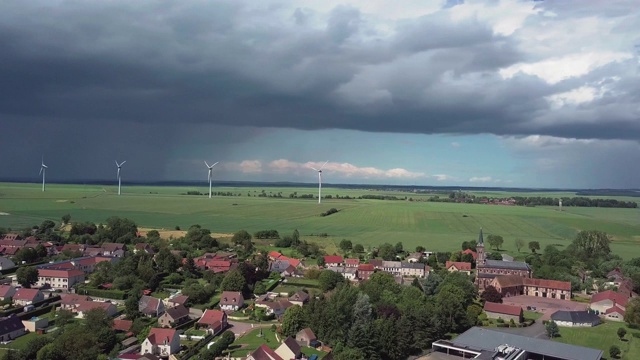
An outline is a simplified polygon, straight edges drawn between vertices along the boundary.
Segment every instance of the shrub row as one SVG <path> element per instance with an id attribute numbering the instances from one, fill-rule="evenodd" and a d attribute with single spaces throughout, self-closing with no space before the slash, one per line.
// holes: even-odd
<path id="1" fill-rule="evenodd" d="M 122 300 L 126 299 L 127 295 L 126 291 L 116 290 L 109 290 L 101 289 L 87 288 L 83 287 L 78 289 L 78 294 L 86 295 L 96 297 L 111 299 Z"/>

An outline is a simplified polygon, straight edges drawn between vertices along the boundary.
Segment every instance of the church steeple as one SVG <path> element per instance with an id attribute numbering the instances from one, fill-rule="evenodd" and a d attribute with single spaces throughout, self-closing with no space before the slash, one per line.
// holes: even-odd
<path id="1" fill-rule="evenodd" d="M 484 248 L 483 235 L 482 229 L 481 227 L 477 243 L 476 250 L 477 255 L 476 264 L 484 264 L 486 259 L 485 254 Z"/>

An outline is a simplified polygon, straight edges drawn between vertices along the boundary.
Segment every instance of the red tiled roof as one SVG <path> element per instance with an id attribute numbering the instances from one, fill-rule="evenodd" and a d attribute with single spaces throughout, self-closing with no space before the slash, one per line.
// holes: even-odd
<path id="1" fill-rule="evenodd" d="M 465 262 L 457 262 L 447 261 L 445 266 L 448 270 L 451 266 L 453 266 L 458 270 L 468 271 L 471 270 L 471 263 Z"/>
<path id="2" fill-rule="evenodd" d="M 77 303 L 78 306 L 76 307 L 77 311 L 81 311 L 84 312 L 95 309 L 102 309 L 106 311 L 110 308 L 116 306 L 111 303 L 106 302 L 88 301 L 81 301 Z"/>
<path id="3" fill-rule="evenodd" d="M 225 314 L 224 312 L 217 310 L 215 310 L 207 309 L 198 321 L 199 324 L 213 325 L 217 323 L 221 323 L 223 321 Z"/>
<path id="4" fill-rule="evenodd" d="M 342 256 L 330 255 L 326 255 L 328 256 L 324 256 L 324 259 L 325 263 L 342 263 L 343 261 L 343 260 Z"/>
<path id="5" fill-rule="evenodd" d="M 64 278 L 68 278 L 80 276 L 84 276 L 84 272 L 80 270 L 75 269 L 67 270 L 45 269 L 38 269 L 38 273 L 40 277 L 45 277 Z"/>
<path id="6" fill-rule="evenodd" d="M 147 338 L 153 345 L 162 345 L 166 340 L 169 344 L 177 334 L 175 329 L 163 328 L 151 328 L 149 334 Z"/>
<path id="7" fill-rule="evenodd" d="M 262 344 L 262 345 L 252 352 L 250 354 L 253 359 L 258 360 L 284 360 L 273 350 L 264 344 Z"/>
<path id="8" fill-rule="evenodd" d="M 474 260 L 477 259 L 477 253 L 470 249 L 467 249 L 463 251 L 460 253 L 465 254 L 471 254 Z"/>
<path id="9" fill-rule="evenodd" d="M 360 262 L 360 260 L 355 258 L 349 258 L 345 259 L 345 264 L 350 265 L 358 265 Z"/>
<path id="10" fill-rule="evenodd" d="M 615 305 L 616 306 L 611 307 L 605 311 L 605 315 L 607 315 L 613 313 L 618 313 L 622 315 L 626 314 L 625 313 L 625 310 L 621 309 L 619 306 Z"/>
<path id="11" fill-rule="evenodd" d="M 132 326 L 133 322 L 134 321 L 128 320 L 117 319 L 113 321 L 113 324 L 112 328 L 113 330 L 126 332 L 130 330 Z"/>
<path id="12" fill-rule="evenodd" d="M 179 295 L 170 299 L 169 302 L 181 305 L 185 305 L 189 297 L 185 295 Z"/>
<path id="13" fill-rule="evenodd" d="M 359 264 L 357 269 L 359 270 L 357 271 L 374 271 L 375 269 L 374 265 L 372 264 Z"/>
<path id="14" fill-rule="evenodd" d="M 220 299 L 220 305 L 238 305 L 242 300 L 243 302 L 243 297 L 241 293 L 240 292 L 224 291 L 221 296 Z"/>
<path id="15" fill-rule="evenodd" d="M 81 301 L 89 301 L 93 300 L 88 296 L 75 294 L 61 294 L 61 303 L 65 305 L 72 305 L 76 304 Z"/>
<path id="16" fill-rule="evenodd" d="M 19 288 L 16 292 L 12 298 L 14 299 L 12 300 L 28 300 L 33 301 L 40 291 L 37 289 Z"/>
<path id="17" fill-rule="evenodd" d="M 623 294 L 610 290 L 600 292 L 593 295 L 590 302 L 593 303 L 605 300 L 610 300 L 619 305 L 626 307 L 629 300 L 629 298 Z"/>
<path id="18" fill-rule="evenodd" d="M 8 285 L 0 285 L 0 297 L 6 297 L 8 292 L 12 289 L 14 289 L 12 286 Z"/>
<path id="19" fill-rule="evenodd" d="M 523 278 L 523 284 L 529 286 L 543 287 L 546 288 L 563 290 L 567 291 L 571 291 L 571 284 L 570 282 L 554 280 L 541 279 L 527 278 Z"/>
<path id="20" fill-rule="evenodd" d="M 273 259 L 277 259 L 282 256 L 283 256 L 282 254 L 276 251 L 270 251 L 268 255 L 270 257 L 275 258 Z"/>
<path id="21" fill-rule="evenodd" d="M 519 316 L 522 312 L 522 308 L 520 307 L 503 304 L 500 303 L 486 302 L 484 306 L 484 311 L 515 316 Z"/>
<path id="22" fill-rule="evenodd" d="M 301 263 L 301 261 L 297 259 L 284 256 L 282 256 L 277 260 L 281 260 L 288 261 L 289 263 L 289 264 L 297 268 Z"/>

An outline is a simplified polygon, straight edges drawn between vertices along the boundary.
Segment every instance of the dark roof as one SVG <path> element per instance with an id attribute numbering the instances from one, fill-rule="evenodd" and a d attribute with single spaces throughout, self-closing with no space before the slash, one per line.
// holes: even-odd
<path id="1" fill-rule="evenodd" d="M 485 260 L 485 264 L 478 264 L 477 268 L 497 268 L 501 269 L 520 270 L 525 270 L 530 271 L 531 269 L 529 265 L 525 262 L 513 261 L 491 260 Z"/>
<path id="2" fill-rule="evenodd" d="M 628 302 L 629 298 L 623 294 L 610 290 L 597 293 L 592 296 L 591 301 L 592 304 L 599 301 L 608 300 L 612 301 L 614 304 L 618 304 L 626 307 Z"/>
<path id="3" fill-rule="evenodd" d="M 551 319 L 555 321 L 559 321 L 577 323 L 596 323 L 600 322 L 599 316 L 594 313 L 586 311 L 565 311 L 561 310 L 557 311 L 551 315 Z"/>
<path id="4" fill-rule="evenodd" d="M 12 315 L 4 318 L 0 318 L 0 335 L 5 335 L 20 329 L 24 329 L 24 326 L 21 320 L 16 315 Z"/>
<path id="5" fill-rule="evenodd" d="M 303 333 L 304 333 L 309 340 L 317 340 L 316 336 L 315 335 L 311 329 L 307 327 L 299 331 L 298 334 Z"/>
<path id="6" fill-rule="evenodd" d="M 297 356 L 302 353 L 301 352 L 301 348 L 299 344 L 297 343 L 293 337 L 290 336 L 282 342 Z"/>
<path id="7" fill-rule="evenodd" d="M 270 360 L 274 359 L 278 360 L 282 360 L 282 358 L 278 355 L 271 349 L 264 344 L 262 344 L 262 345 L 252 352 L 250 354 L 253 359 L 258 360 Z"/>
<path id="8" fill-rule="evenodd" d="M 189 310 L 185 307 L 182 305 L 177 305 L 177 306 L 170 308 L 165 311 L 165 313 L 173 319 L 180 319 L 188 316 L 189 314 Z"/>
<path id="9" fill-rule="evenodd" d="M 489 351 L 494 351 L 498 346 L 506 344 L 517 347 L 528 352 L 569 360 L 601 360 L 604 351 L 580 346 L 565 344 L 553 341 L 517 335 L 509 333 L 474 327 L 460 335 L 451 342 L 458 346 L 466 346 Z"/>
<path id="10" fill-rule="evenodd" d="M 483 237 L 483 232 L 481 227 L 480 230 L 478 239 L 477 244 L 480 245 L 484 246 Z"/>
<path id="11" fill-rule="evenodd" d="M 420 263 L 402 262 L 401 263 L 401 267 L 403 268 L 407 268 L 420 269 L 424 270 L 425 266 L 424 264 Z"/>

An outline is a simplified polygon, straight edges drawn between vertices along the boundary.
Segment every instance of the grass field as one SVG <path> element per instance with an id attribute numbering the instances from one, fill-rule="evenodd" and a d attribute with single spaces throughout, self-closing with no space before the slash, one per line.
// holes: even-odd
<path id="1" fill-rule="evenodd" d="M 230 191 L 242 196 L 215 197 L 180 195 L 192 190 L 205 192 L 205 188 L 129 186 L 124 188 L 122 197 L 115 194 L 115 188 L 92 185 L 50 185 L 44 194 L 37 184 L 0 183 L 0 212 L 9 215 L 0 215 L 0 226 L 17 229 L 40 223 L 44 219 L 59 220 L 63 214 L 70 213 L 73 221 L 89 220 L 99 223 L 114 215 L 133 219 L 140 227 L 173 230 L 176 225 L 184 229 L 193 224 L 200 224 L 215 233 L 226 234 L 242 229 L 252 232 L 265 229 L 275 229 L 284 235 L 297 228 L 304 239 L 319 242 L 329 254 L 337 251 L 335 244 L 345 238 L 357 243 L 374 246 L 386 242 L 394 244 L 400 240 L 408 250 L 418 245 L 425 246 L 428 250 L 445 251 L 458 250 L 462 241 L 475 239 L 481 226 L 486 234 L 497 234 L 504 237 L 504 250 L 516 255 L 514 240 L 520 238 L 526 241 L 539 241 L 542 247 L 552 243 L 561 247 L 568 245 L 579 230 L 596 229 L 605 231 L 613 237 L 612 250 L 625 258 L 640 257 L 640 209 L 567 208 L 560 212 L 555 208 L 541 207 L 512 207 L 487 205 L 397 201 L 328 199 L 319 205 L 316 200 L 288 199 L 289 193 L 310 194 L 316 190 L 307 188 L 216 188 L 215 191 Z M 416 199 L 432 196 L 428 194 L 325 188 L 323 194 L 358 197 L 366 194 L 406 196 Z M 254 197 L 263 191 L 268 194 L 281 192 L 284 198 Z M 340 209 L 338 213 L 325 217 L 319 214 L 333 207 Z M 570 192 L 535 195 L 574 196 Z M 317 237 L 324 232 L 329 237 Z"/>
<path id="2" fill-rule="evenodd" d="M 628 360 L 640 359 L 640 339 L 633 336 L 634 333 L 640 335 L 640 331 L 628 328 L 624 323 L 606 322 L 593 328 L 570 328 L 560 327 L 560 337 L 555 339 L 557 341 L 570 344 L 600 349 L 604 351 L 604 358 L 610 359 L 609 352 L 610 345 L 616 345 L 621 349 L 622 353 L 621 359 Z M 616 333 L 619 327 L 624 327 L 627 331 L 624 341 L 619 340 Z"/>

